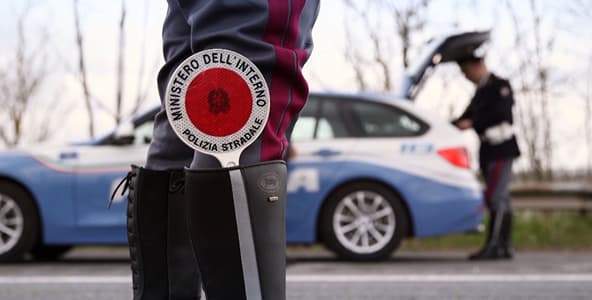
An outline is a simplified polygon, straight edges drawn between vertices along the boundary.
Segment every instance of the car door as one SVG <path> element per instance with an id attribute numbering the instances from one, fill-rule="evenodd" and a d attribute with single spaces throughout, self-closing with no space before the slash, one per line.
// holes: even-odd
<path id="1" fill-rule="evenodd" d="M 347 123 L 339 99 L 320 97 L 311 97 L 300 115 L 299 119 L 294 128 L 291 139 L 294 146 L 294 152 L 299 156 L 320 159 L 342 154 L 353 136 L 352 130 Z"/>
<path id="2" fill-rule="evenodd" d="M 104 140 L 101 144 L 85 146 L 78 151 L 75 167 L 76 171 L 75 188 L 75 201 L 77 216 L 77 225 L 81 228 L 92 234 L 94 239 L 109 241 L 113 239 L 125 239 L 124 232 L 126 222 L 125 213 L 125 203 L 126 195 L 121 195 L 119 190 L 109 210 L 108 202 L 112 193 L 129 170 L 130 164 L 143 165 L 146 157 L 149 142 L 151 138 L 153 124 L 151 120 L 135 126 L 133 133 L 133 138 L 127 137 L 120 138 L 112 137 Z"/>
<path id="3" fill-rule="evenodd" d="M 413 145 L 416 149 L 421 143 L 418 138 L 424 134 L 429 127 L 426 123 L 405 110 L 389 104 L 372 101 L 361 98 L 340 98 L 336 96 L 321 99 L 312 105 L 319 107 L 314 118 L 308 110 L 304 114 L 304 118 L 297 123 L 293 140 L 295 144 L 295 152 L 301 155 L 318 157 L 317 159 L 328 158 L 339 156 L 386 157 L 391 158 L 399 153 L 404 145 Z M 303 130 L 302 124 L 306 123 L 307 130 Z M 305 139 L 301 131 L 305 131 L 307 135 Z"/>
<path id="4" fill-rule="evenodd" d="M 433 145 L 423 137 L 429 128 L 428 124 L 401 108 L 385 103 L 368 100 L 361 97 L 341 97 L 337 95 L 319 98 L 311 98 L 311 102 L 304 109 L 299 120 L 294 128 L 292 137 L 293 145 L 292 153 L 294 157 L 291 161 L 295 166 L 307 162 L 317 168 L 317 174 L 313 177 L 331 182 L 331 178 L 336 178 L 343 169 L 344 163 L 351 162 L 385 163 L 402 165 L 421 164 L 421 158 L 433 151 Z M 318 186 L 313 180 L 302 179 L 298 182 L 306 183 L 312 186 Z M 297 176 L 291 173 L 291 177 Z"/>
<path id="5" fill-rule="evenodd" d="M 288 240 L 294 242 L 308 241 L 306 237 L 315 228 L 309 228 L 310 224 L 316 224 L 314 212 L 316 205 L 320 205 L 329 189 L 335 186 L 342 172 L 356 172 L 348 162 L 359 162 L 367 159 L 382 162 L 386 159 L 393 160 L 399 152 L 399 146 L 407 140 L 417 140 L 427 129 L 427 125 L 410 114 L 386 104 L 348 97 L 327 95 L 321 97 L 313 96 L 301 112 L 292 132 L 292 146 L 289 162 L 287 217 L 287 228 Z"/>
<path id="6" fill-rule="evenodd" d="M 334 179 L 338 170 L 333 159 L 343 153 L 342 141 L 337 141 L 336 138 L 346 138 L 350 135 L 337 105 L 334 100 L 312 96 L 300 113 L 299 118 L 291 132 L 291 145 L 288 163 L 288 180 L 287 185 L 288 197 L 286 213 L 287 236 L 288 242 L 309 242 L 313 241 L 316 224 L 316 212 L 323 201 L 327 188 L 333 186 Z"/>

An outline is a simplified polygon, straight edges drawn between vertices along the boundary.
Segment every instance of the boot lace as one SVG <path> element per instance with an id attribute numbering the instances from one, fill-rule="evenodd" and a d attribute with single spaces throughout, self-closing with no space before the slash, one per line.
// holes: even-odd
<path id="1" fill-rule="evenodd" d="M 128 189 L 130 185 L 130 181 L 132 177 L 132 173 L 131 171 L 127 173 L 127 174 L 118 184 L 114 190 L 112 194 L 108 203 L 108 208 L 110 208 L 115 198 L 117 191 L 121 188 L 119 187 L 123 187 L 120 196 L 123 196 Z"/>

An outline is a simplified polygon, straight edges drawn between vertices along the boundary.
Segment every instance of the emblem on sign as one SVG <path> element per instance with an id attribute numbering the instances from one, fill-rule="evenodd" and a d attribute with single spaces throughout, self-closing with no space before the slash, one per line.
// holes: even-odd
<path id="1" fill-rule="evenodd" d="M 270 106 L 270 94 L 265 80 L 262 74 L 251 61 L 239 53 L 224 49 L 210 49 L 193 54 L 179 65 L 169 82 L 165 96 L 165 106 L 169 122 L 175 132 L 184 143 L 198 151 L 213 155 L 219 159 L 223 167 L 237 165 L 242 150 L 252 143 L 262 132 L 268 119 Z"/>

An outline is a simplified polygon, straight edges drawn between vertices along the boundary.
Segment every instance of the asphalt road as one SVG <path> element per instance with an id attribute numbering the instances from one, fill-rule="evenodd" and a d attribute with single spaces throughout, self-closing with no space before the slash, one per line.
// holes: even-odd
<path id="1" fill-rule="evenodd" d="M 519 253 L 516 259 L 510 262 L 470 262 L 465 260 L 465 253 L 400 253 L 388 261 L 379 263 L 353 263 L 337 261 L 332 255 L 317 248 L 291 248 L 289 252 L 288 269 L 288 299 L 472 299 L 592 299 L 592 253 Z M 0 266 L 0 300 L 28 299 L 35 300 L 131 299 L 129 271 L 126 248 L 81 248 L 74 251 L 59 262 L 7 264 Z"/>

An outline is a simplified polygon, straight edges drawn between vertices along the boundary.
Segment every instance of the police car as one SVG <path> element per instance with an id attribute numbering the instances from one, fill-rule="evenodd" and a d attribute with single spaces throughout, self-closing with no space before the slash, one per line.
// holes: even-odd
<path id="1" fill-rule="evenodd" d="M 481 187 L 470 167 L 470 160 L 460 132 L 446 121 L 419 110 L 410 101 L 388 96 L 357 94 L 313 93 L 292 132 L 293 148 L 288 164 L 287 238 L 289 243 L 306 244 L 322 243 L 343 258 L 355 260 L 374 260 L 387 258 L 408 236 L 418 238 L 463 232 L 475 229 L 482 221 L 482 200 Z M 155 108 L 133 119 L 108 135 L 88 143 L 54 148 L 39 147 L 32 149 L 0 152 L 0 261 L 18 260 L 27 252 L 40 259 L 57 258 L 75 245 L 126 244 L 126 195 L 116 198 L 111 208 L 107 209 L 107 200 L 132 164 L 143 164 L 151 137 Z M 446 58 L 446 45 L 451 39 L 438 40 L 427 64 L 416 73 L 409 73 L 405 97 L 410 98 L 429 68 Z"/>

